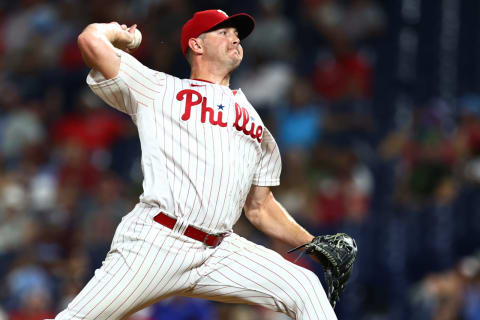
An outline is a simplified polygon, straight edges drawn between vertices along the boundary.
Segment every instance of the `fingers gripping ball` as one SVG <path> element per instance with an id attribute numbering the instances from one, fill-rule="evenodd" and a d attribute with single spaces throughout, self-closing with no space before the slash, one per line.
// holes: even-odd
<path id="1" fill-rule="evenodd" d="M 142 40 L 142 35 L 139 29 L 135 29 L 134 32 L 134 36 L 131 42 L 127 47 L 132 50 L 138 48 Z"/>
<path id="2" fill-rule="evenodd" d="M 311 242 L 291 250 L 290 249 L 289 253 L 304 246 L 306 254 L 314 255 L 319 260 L 323 267 L 324 271 L 325 281 L 327 285 L 327 295 L 332 306 L 335 307 L 339 299 L 340 294 L 343 290 L 351 274 L 352 270 L 357 254 L 357 246 L 354 239 L 344 233 L 338 233 L 334 235 L 324 235 L 315 237 Z"/>

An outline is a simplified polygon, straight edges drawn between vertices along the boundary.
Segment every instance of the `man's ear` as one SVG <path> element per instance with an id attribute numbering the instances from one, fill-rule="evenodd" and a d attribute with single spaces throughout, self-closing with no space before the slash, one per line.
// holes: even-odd
<path id="1" fill-rule="evenodd" d="M 203 53 L 203 42 L 201 38 L 190 38 L 188 42 L 189 48 L 195 53 Z"/>

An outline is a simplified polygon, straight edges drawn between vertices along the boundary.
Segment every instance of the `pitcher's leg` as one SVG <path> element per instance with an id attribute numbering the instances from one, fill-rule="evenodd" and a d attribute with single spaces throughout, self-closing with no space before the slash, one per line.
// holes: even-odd
<path id="1" fill-rule="evenodd" d="M 181 285 L 189 286 L 189 283 L 182 279 L 188 279 L 187 262 L 193 263 L 191 246 L 202 246 L 194 240 L 187 242 L 181 237 L 174 237 L 171 230 L 157 224 L 146 224 L 128 228 L 129 232 L 120 232 L 114 240 L 114 244 L 102 267 L 96 271 L 94 276 L 86 286 L 68 306 L 66 310 L 60 313 L 55 319 L 122 319 L 130 313 L 184 289 Z M 123 227 L 129 221 L 120 223 L 119 229 Z M 141 239 L 140 234 L 147 234 L 149 236 Z"/>
<path id="2" fill-rule="evenodd" d="M 207 262 L 208 266 L 196 285 L 188 295 L 229 303 L 244 303 L 260 305 L 276 311 L 282 312 L 295 319 L 321 319 L 330 320 L 337 319 L 318 278 L 313 272 L 298 266 L 286 260 L 277 253 L 271 250 L 253 243 L 233 234 L 226 242 L 228 243 L 220 245 L 214 255 Z"/>
<path id="3" fill-rule="evenodd" d="M 120 319 L 123 315 L 128 313 L 129 311 L 118 305 L 114 299 L 117 296 L 121 281 L 127 281 L 131 280 L 128 264 L 118 251 L 114 251 L 109 253 L 102 267 L 96 270 L 93 277 L 76 297 L 71 301 L 66 309 L 57 315 L 56 319 L 62 320 L 67 319 Z M 124 287 L 123 291 L 127 292 Z"/>

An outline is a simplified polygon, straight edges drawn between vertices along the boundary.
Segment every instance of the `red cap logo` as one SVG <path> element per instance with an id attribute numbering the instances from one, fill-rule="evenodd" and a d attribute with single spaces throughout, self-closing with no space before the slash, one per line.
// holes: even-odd
<path id="1" fill-rule="evenodd" d="M 188 47 L 188 42 L 190 38 L 195 38 L 205 32 L 221 27 L 221 25 L 228 22 L 228 25 L 236 28 L 238 32 L 240 41 L 246 37 L 253 31 L 255 24 L 254 18 L 245 13 L 241 13 L 229 16 L 222 10 L 211 9 L 213 10 L 208 10 L 196 12 L 192 18 L 186 22 L 182 28 L 181 37 L 181 45 L 183 54 L 186 54 Z"/>

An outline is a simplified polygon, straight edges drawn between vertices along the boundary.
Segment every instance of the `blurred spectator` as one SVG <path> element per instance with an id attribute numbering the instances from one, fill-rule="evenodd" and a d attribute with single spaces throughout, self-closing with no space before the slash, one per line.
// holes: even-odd
<path id="1" fill-rule="evenodd" d="M 254 58 L 252 66 L 247 69 L 240 69 L 238 75 L 233 79 L 232 88 L 241 88 L 249 98 L 249 102 L 261 113 L 265 111 L 264 109 L 274 109 L 285 100 L 285 93 L 291 85 L 293 81 L 294 75 L 291 65 L 282 61 L 266 60 L 261 55 Z"/>
<path id="2" fill-rule="evenodd" d="M 316 173 L 315 188 L 316 186 L 315 205 L 315 214 L 318 226 L 332 226 L 346 222 L 350 222 L 356 224 L 360 224 L 365 220 L 370 209 L 371 195 L 372 195 L 374 183 L 372 174 L 369 168 L 354 154 L 352 150 L 347 150 L 331 148 L 324 148 L 317 151 L 317 161 L 321 162 L 316 166 L 321 169 Z"/>
<path id="3" fill-rule="evenodd" d="M 307 170 L 310 159 L 308 154 L 306 151 L 292 149 L 293 152 L 286 153 L 282 161 L 282 165 L 285 170 L 283 171 L 281 179 L 283 183 L 277 188 L 275 188 L 275 194 L 280 203 L 295 217 L 295 219 L 306 225 L 312 224 L 315 220 L 312 216 L 312 209 L 313 189 L 310 185 L 311 179 Z"/>
<path id="4" fill-rule="evenodd" d="M 464 276 L 467 280 L 464 298 L 464 303 L 462 315 L 465 320 L 473 320 L 480 319 L 480 254 L 478 251 L 475 256 L 469 257 L 464 258 L 461 262 L 461 271 Z"/>
<path id="5" fill-rule="evenodd" d="M 53 294 L 54 285 L 51 278 L 41 265 L 37 264 L 37 255 L 32 249 L 18 256 L 13 264 L 13 268 L 7 276 L 5 283 L 7 284 L 8 296 L 8 305 L 11 310 L 21 310 L 25 303 L 30 303 L 30 294 L 40 291 L 46 296 Z"/>
<path id="6" fill-rule="evenodd" d="M 3 177 L 0 181 L 0 283 L 2 283 L 6 274 L 14 260 L 19 256 L 22 256 L 23 252 L 26 247 L 30 246 L 35 233 L 34 225 L 32 219 L 28 214 L 27 200 L 27 194 L 25 188 L 13 177 Z M 3 290 L 0 290 L 0 296 L 2 293 Z"/>
<path id="7" fill-rule="evenodd" d="M 400 161 L 398 165 L 398 189 L 396 194 L 400 203 L 415 205 L 425 203 L 432 200 L 437 200 L 441 202 L 450 202 L 455 198 L 457 190 L 453 174 L 454 167 L 457 162 L 457 155 L 452 137 L 453 132 L 449 120 L 449 106 L 440 101 L 435 100 L 423 108 L 418 108 L 413 114 L 413 121 L 408 126 L 390 134 L 381 145 L 382 151 L 386 157 L 397 157 Z"/>
<path id="8" fill-rule="evenodd" d="M 23 101 L 15 101 L 19 105 L 10 105 L 9 107 L 11 111 L 2 121 L 2 132 L 0 135 L 2 138 L 0 151 L 7 161 L 17 161 L 26 146 L 40 142 L 46 137 L 45 129 L 40 122 L 36 111 L 39 106 L 36 101 L 27 102 Z"/>
<path id="9" fill-rule="evenodd" d="M 18 249 L 30 242 L 32 234 L 31 223 L 27 210 L 28 210 L 27 203 L 27 194 L 25 188 L 12 176 L 1 181 L 1 185 L 0 194 L 1 198 L 0 203 L 0 226 L 1 230 L 0 235 L 0 252 L 6 252 Z"/>
<path id="10" fill-rule="evenodd" d="M 215 308 L 215 304 L 212 302 L 204 300 L 177 296 L 168 298 L 148 308 L 142 310 L 129 317 L 129 320 L 151 320 L 172 319 L 185 320 L 196 319 L 201 320 L 205 319 L 212 320 L 219 319 Z"/>
<path id="11" fill-rule="evenodd" d="M 339 37 L 346 37 L 353 43 L 379 35 L 384 31 L 386 23 L 386 18 L 384 13 L 380 6 L 374 1 L 370 0 L 356 0 L 346 1 L 324 0 L 307 0 L 306 3 L 309 8 L 310 18 L 315 27 L 328 38 Z"/>
<path id="12" fill-rule="evenodd" d="M 183 55 L 179 55 L 180 44 L 179 41 L 181 29 L 184 22 L 190 18 L 191 8 L 194 3 L 189 1 L 183 0 L 174 1 L 169 0 L 165 1 L 144 1 L 144 5 L 138 7 L 147 14 L 144 22 L 146 37 L 139 49 L 141 49 L 144 41 L 146 49 L 147 61 L 152 61 L 149 65 L 152 69 L 159 70 L 170 74 L 174 74 L 185 77 L 189 77 L 187 64 L 184 60 Z"/>
<path id="13" fill-rule="evenodd" d="M 54 209 L 36 212 L 36 225 L 37 229 L 34 246 L 39 254 L 39 260 L 45 264 L 54 267 L 68 257 L 76 246 L 79 240 L 79 235 L 81 231 L 78 227 L 82 217 L 80 213 L 81 198 L 80 189 L 76 186 L 66 185 L 58 190 L 57 201 Z"/>
<path id="14" fill-rule="evenodd" d="M 67 258 L 63 260 L 61 264 L 57 265 L 55 270 L 55 274 L 58 284 L 59 300 L 56 304 L 57 311 L 65 309 L 67 306 L 83 288 L 85 284 L 91 277 L 96 266 L 92 266 L 86 252 L 84 252 L 85 248 L 80 246 L 71 249 Z"/>
<path id="15" fill-rule="evenodd" d="M 274 125 L 277 141 L 283 154 L 295 150 L 305 151 L 313 148 L 319 143 L 323 127 L 324 116 L 322 106 L 314 101 L 314 97 L 311 85 L 307 79 L 302 78 L 298 78 L 293 81 L 289 94 L 285 103 L 278 106 L 275 115 L 275 125 Z"/>
<path id="16" fill-rule="evenodd" d="M 413 293 L 412 298 L 419 312 L 415 319 L 424 319 L 426 318 L 436 320 L 463 319 L 475 320 L 480 315 L 478 306 L 480 291 L 479 281 L 480 277 L 480 261 L 479 256 L 464 257 L 455 268 L 436 274 L 430 274 L 425 277 L 417 289 Z"/>
<path id="17" fill-rule="evenodd" d="M 339 36 L 332 40 L 332 51 L 320 56 L 315 67 L 313 74 L 314 87 L 321 96 L 329 101 L 335 102 L 352 101 L 370 98 L 372 91 L 372 66 L 368 60 L 353 48 L 351 43 L 345 37 Z"/>
<path id="18" fill-rule="evenodd" d="M 51 172 L 46 172 L 40 171 L 39 173 L 34 175 L 31 179 L 29 188 L 30 192 L 31 206 L 32 211 L 36 213 L 49 211 L 55 209 L 59 200 L 58 201 L 57 194 L 57 177 Z"/>
<path id="19" fill-rule="evenodd" d="M 436 275 L 431 275 L 424 280 L 422 289 L 425 296 L 423 297 L 425 306 L 424 306 L 429 314 L 423 314 L 427 317 L 436 320 L 457 319 L 460 315 L 460 308 L 462 296 L 463 282 L 459 275 L 455 271 L 452 271 Z"/>
<path id="20" fill-rule="evenodd" d="M 81 230 L 81 239 L 78 239 L 87 250 L 90 265 L 92 269 L 100 266 L 108 251 L 116 228 L 120 222 L 123 214 L 130 211 L 134 206 L 134 202 L 130 201 L 127 196 L 124 184 L 118 177 L 111 173 L 107 173 L 100 176 L 93 191 L 92 196 L 86 199 L 82 212 L 82 221 L 75 227 Z"/>
<path id="21" fill-rule="evenodd" d="M 58 173 L 59 175 L 58 180 L 60 188 L 70 187 L 79 188 L 83 191 L 91 192 L 98 180 L 98 170 L 93 165 L 90 160 L 89 154 L 82 144 L 81 145 L 75 141 L 71 141 L 64 144 L 59 150 L 61 154 L 61 160 Z"/>
<path id="22" fill-rule="evenodd" d="M 216 319 L 217 315 L 212 302 L 199 299 L 187 299 L 183 297 L 172 297 L 174 298 L 167 299 L 155 305 L 152 309 L 152 319 L 170 319 L 187 320 L 192 319 L 205 320 Z"/>
<path id="23" fill-rule="evenodd" d="M 76 111 L 61 118 L 57 122 L 54 126 L 52 131 L 53 139 L 60 144 L 71 141 L 79 143 L 82 147 L 91 152 L 102 150 L 108 150 L 112 143 L 121 136 L 125 129 L 127 120 L 118 113 L 102 106 L 102 102 L 90 90 L 86 89 L 81 94 L 77 102 Z"/>
<path id="24" fill-rule="evenodd" d="M 76 1 L 63 1 L 57 4 L 58 12 L 58 22 L 56 32 L 56 37 L 57 39 L 55 48 L 58 52 L 58 65 L 63 69 L 69 72 L 83 70 L 85 67 L 79 50 L 76 44 L 76 38 L 81 29 L 85 27 L 84 23 L 85 19 L 85 12 L 89 6 L 84 6 L 82 2 Z"/>
<path id="25" fill-rule="evenodd" d="M 19 2 L 17 10 L 10 15 L 5 24 L 5 42 L 7 45 L 6 49 L 7 53 L 12 56 L 27 47 L 31 45 L 33 40 L 44 34 L 54 33 L 53 32 L 56 26 L 57 16 L 56 6 L 45 0 L 24 0 Z M 40 54 L 42 50 L 50 49 L 49 46 L 38 46 L 39 52 Z"/>
<path id="26" fill-rule="evenodd" d="M 332 40 L 332 52 L 327 51 L 320 53 L 311 74 L 314 90 L 325 102 L 325 115 L 324 124 L 325 134 L 324 139 L 332 144 L 342 146 L 351 146 L 358 142 L 371 144 L 371 137 L 375 130 L 371 101 L 373 68 L 368 59 L 354 49 L 345 37 L 340 36 Z"/>
<path id="27" fill-rule="evenodd" d="M 480 103 L 480 96 L 476 95 L 467 95 L 459 98 L 459 115 L 458 130 L 455 134 L 454 139 L 454 143 L 455 150 L 459 159 L 458 160 L 462 162 L 464 166 L 463 176 L 466 181 L 478 184 L 480 181 Z"/>
<path id="28" fill-rule="evenodd" d="M 82 235 L 88 247 L 101 244 L 103 246 L 110 244 L 116 227 L 120 221 L 123 213 L 128 212 L 132 209 L 134 204 L 128 201 L 125 192 L 125 187 L 123 183 L 119 178 L 112 174 L 107 173 L 101 176 L 95 187 L 93 195 L 85 206 L 83 214 L 84 231 Z"/>
<path id="29" fill-rule="evenodd" d="M 386 17 L 384 12 L 378 3 L 373 0 L 353 0 L 346 9 L 343 21 L 343 28 L 348 37 L 355 42 L 361 41 L 370 38 L 375 37 L 381 34 L 385 31 L 386 23 Z"/>
<path id="30" fill-rule="evenodd" d="M 9 312 L 9 320 L 35 320 L 52 319 L 56 316 L 55 310 L 51 308 L 52 302 L 50 293 L 46 289 L 40 288 L 36 288 L 31 291 L 23 295 L 20 303 L 20 307 L 16 310 Z"/>
<path id="31" fill-rule="evenodd" d="M 258 22 L 256 22 L 255 31 L 245 42 L 245 50 L 248 50 L 249 55 L 254 55 L 263 57 L 267 60 L 287 59 L 292 57 L 296 54 L 293 44 L 293 26 L 283 13 L 283 3 L 281 0 L 262 0 L 258 3 L 260 14 L 256 17 Z"/>

